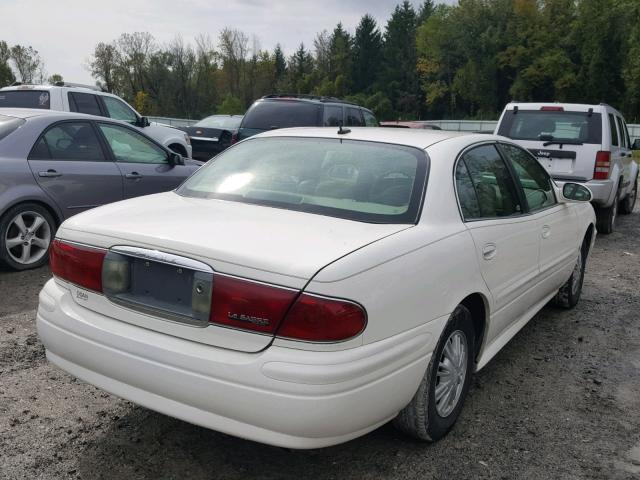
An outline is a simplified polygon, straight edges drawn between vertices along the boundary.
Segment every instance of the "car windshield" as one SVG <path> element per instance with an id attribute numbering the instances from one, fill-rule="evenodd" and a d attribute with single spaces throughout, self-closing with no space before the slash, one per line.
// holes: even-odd
<path id="1" fill-rule="evenodd" d="M 18 90 L 0 91 L 0 107 L 23 108 L 50 109 L 50 97 L 48 91 L 34 90 L 28 89 L 30 90 Z"/>
<path id="2" fill-rule="evenodd" d="M 499 128 L 499 134 L 513 139 L 521 140 L 550 141 L 558 142 L 563 140 L 569 143 L 587 143 L 600 144 L 602 136 L 602 122 L 601 115 L 597 113 L 545 110 L 519 110 L 515 114 L 513 110 L 508 110 L 505 114 Z"/>
<path id="3" fill-rule="evenodd" d="M 14 117 L 5 115 L 0 115 L 0 141 L 14 131 L 26 122 L 24 119 Z"/>
<path id="4" fill-rule="evenodd" d="M 322 111 L 320 105 L 313 103 L 294 100 L 279 99 L 275 100 L 256 102 L 247 112 L 242 123 L 243 128 L 266 130 L 281 128 L 293 127 L 316 126 L 320 125 L 320 119 Z"/>
<path id="5" fill-rule="evenodd" d="M 410 147 L 370 142 L 334 139 L 278 137 L 251 139 L 232 147 L 200 169 L 177 190 L 178 194 L 191 197 L 214 198 L 295 210 L 373 223 L 415 223 L 420 209 L 427 168 L 427 159 L 424 151 Z"/>
<path id="6" fill-rule="evenodd" d="M 242 116 L 225 116 L 216 115 L 207 117 L 192 125 L 196 127 L 209 128 L 216 128 L 230 130 L 236 130 L 239 126 L 242 120 Z"/>

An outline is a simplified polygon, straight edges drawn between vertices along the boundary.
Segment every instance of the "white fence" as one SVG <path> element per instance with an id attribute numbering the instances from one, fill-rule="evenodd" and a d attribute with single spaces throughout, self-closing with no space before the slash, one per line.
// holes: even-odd
<path id="1" fill-rule="evenodd" d="M 424 122 L 439 127 L 444 130 L 459 131 L 493 131 L 497 124 L 497 120 L 432 120 Z M 177 127 L 190 126 L 197 122 L 197 120 L 184 119 L 165 117 L 148 117 L 150 121 Z M 640 124 L 628 124 L 629 134 L 632 140 L 640 137 Z"/>

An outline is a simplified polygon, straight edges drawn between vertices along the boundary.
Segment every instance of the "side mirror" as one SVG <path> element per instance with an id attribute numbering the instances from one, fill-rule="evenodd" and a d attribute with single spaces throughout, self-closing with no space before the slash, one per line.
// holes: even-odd
<path id="1" fill-rule="evenodd" d="M 640 138 L 636 138 L 632 144 L 631 147 L 632 150 L 640 150 Z"/>
<path id="2" fill-rule="evenodd" d="M 577 183 L 573 183 L 569 182 L 564 184 L 562 190 L 562 195 L 566 201 L 573 202 L 589 202 L 592 198 L 592 194 L 589 188 L 583 185 Z"/>
<path id="3" fill-rule="evenodd" d="M 169 163 L 172 166 L 181 165 L 185 165 L 185 163 L 184 158 L 179 154 L 174 152 L 170 152 L 168 157 Z"/>
<path id="4" fill-rule="evenodd" d="M 137 126 L 142 128 L 150 126 L 150 123 L 147 117 L 143 116 L 141 117 L 139 117 L 138 121 Z"/>

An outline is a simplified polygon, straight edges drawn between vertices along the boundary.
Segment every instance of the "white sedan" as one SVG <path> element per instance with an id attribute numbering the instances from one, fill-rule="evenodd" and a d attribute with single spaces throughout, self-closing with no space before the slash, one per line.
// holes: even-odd
<path id="1" fill-rule="evenodd" d="M 269 444 L 293 448 L 314 448 L 336 444 L 360 436 L 391 420 L 403 431 L 422 440 L 436 440 L 447 433 L 459 415 L 472 378 L 550 299 L 569 309 L 579 301 L 587 257 L 595 237 L 595 218 L 587 187 L 567 182 L 561 191 L 529 152 L 499 136 L 391 129 L 311 129 L 274 130 L 239 143 L 199 170 L 175 191 L 120 202 L 82 213 L 62 223 L 50 252 L 53 277 L 41 292 L 36 324 L 50 361 L 74 375 L 109 392 L 165 414 L 215 430 Z"/>

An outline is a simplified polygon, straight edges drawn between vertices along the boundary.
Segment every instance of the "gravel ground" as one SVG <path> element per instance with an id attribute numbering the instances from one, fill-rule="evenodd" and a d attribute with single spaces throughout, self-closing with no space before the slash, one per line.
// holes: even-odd
<path id="1" fill-rule="evenodd" d="M 640 479 L 640 212 L 620 218 L 616 234 L 599 236 L 589 262 L 582 300 L 572 312 L 548 307 L 538 314 L 475 378 L 460 420 L 449 436 L 431 446 L 406 440 L 389 425 L 344 445 L 313 451 L 293 451 L 261 445 L 197 427 L 153 412 L 117 398 L 77 380 L 47 363 L 33 324 L 38 292 L 51 273 L 47 268 L 21 273 L 0 271 L 0 479 L 118 478 L 149 479 L 344 478 L 370 479 L 389 478 L 430 478 Z"/>

